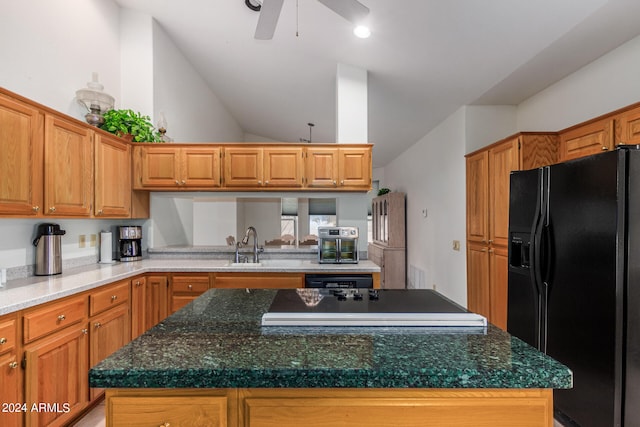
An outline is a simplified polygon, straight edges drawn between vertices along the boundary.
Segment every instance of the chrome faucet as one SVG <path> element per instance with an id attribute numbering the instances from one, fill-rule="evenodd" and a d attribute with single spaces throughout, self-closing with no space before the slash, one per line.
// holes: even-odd
<path id="1" fill-rule="evenodd" d="M 253 262 L 258 264 L 259 260 L 259 253 L 265 251 L 263 247 L 258 248 L 258 235 L 256 230 L 253 226 L 249 226 L 246 231 L 243 239 L 242 240 L 242 245 L 246 245 L 248 242 L 250 234 L 253 234 Z"/>

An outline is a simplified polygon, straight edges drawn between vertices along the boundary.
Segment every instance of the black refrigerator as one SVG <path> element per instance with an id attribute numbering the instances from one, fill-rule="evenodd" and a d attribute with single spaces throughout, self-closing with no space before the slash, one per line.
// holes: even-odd
<path id="1" fill-rule="evenodd" d="M 574 372 L 573 389 L 554 391 L 554 408 L 558 419 L 566 424 L 585 427 L 640 426 L 640 150 L 636 145 L 535 170 L 512 172 L 510 179 L 508 306 L 507 331 L 566 365 Z"/>

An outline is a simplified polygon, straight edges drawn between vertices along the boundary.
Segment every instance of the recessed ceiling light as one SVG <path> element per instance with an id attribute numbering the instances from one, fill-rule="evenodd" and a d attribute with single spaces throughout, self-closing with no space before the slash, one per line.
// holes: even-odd
<path id="1" fill-rule="evenodd" d="M 360 26 L 355 27 L 353 31 L 356 36 L 360 38 L 368 38 L 371 34 L 371 32 L 368 27 L 362 25 L 358 25 Z"/>

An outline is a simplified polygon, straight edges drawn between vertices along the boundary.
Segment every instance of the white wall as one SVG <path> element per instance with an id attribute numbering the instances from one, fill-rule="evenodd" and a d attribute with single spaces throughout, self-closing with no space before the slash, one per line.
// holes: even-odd
<path id="1" fill-rule="evenodd" d="M 192 66 L 158 23 L 154 20 L 153 27 L 153 76 L 154 80 L 153 99 L 153 123 L 156 124 L 161 111 L 165 114 L 167 122 L 167 135 L 177 142 L 219 142 L 240 141 L 244 140 L 244 133 L 235 119 Z"/>
<path id="2" fill-rule="evenodd" d="M 408 277 L 414 281 L 410 283 L 411 287 L 432 288 L 435 284 L 437 290 L 458 303 L 466 306 L 465 208 L 465 165 L 464 161 L 465 147 L 465 122 L 466 109 L 464 106 L 384 168 L 384 182 L 379 186 L 406 193 L 407 241 Z M 459 240 L 462 245 L 461 251 L 452 251 L 452 240 Z M 424 208 L 427 212 L 426 219 L 422 213 Z"/>
<path id="3" fill-rule="evenodd" d="M 466 107 L 465 119 L 466 137 L 466 153 L 472 152 L 513 134 L 517 132 L 517 106 L 500 106 L 474 105 Z"/>
<path id="4" fill-rule="evenodd" d="M 519 129 L 523 131 L 532 130 L 560 130 L 628 105 L 640 101 L 640 36 L 623 45 L 525 101 L 518 106 L 517 121 Z"/>

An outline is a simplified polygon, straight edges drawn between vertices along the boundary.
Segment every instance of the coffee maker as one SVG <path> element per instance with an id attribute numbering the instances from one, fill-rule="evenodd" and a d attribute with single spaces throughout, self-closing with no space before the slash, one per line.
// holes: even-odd
<path id="1" fill-rule="evenodd" d="M 117 237 L 118 235 L 116 250 L 118 259 L 121 261 L 134 261 L 142 259 L 142 227 L 138 226 L 119 226 L 117 229 Z"/>

